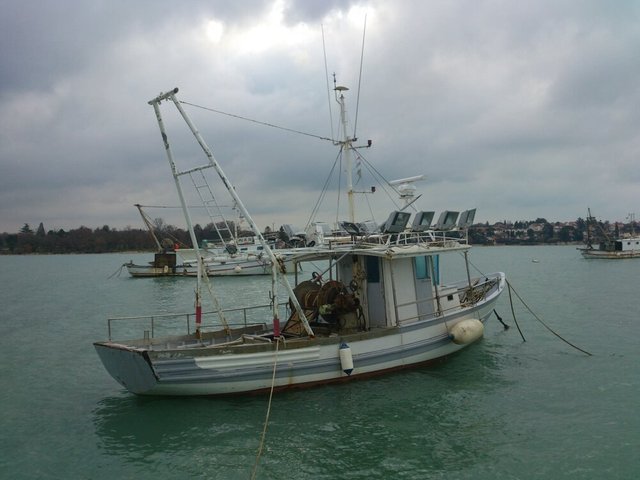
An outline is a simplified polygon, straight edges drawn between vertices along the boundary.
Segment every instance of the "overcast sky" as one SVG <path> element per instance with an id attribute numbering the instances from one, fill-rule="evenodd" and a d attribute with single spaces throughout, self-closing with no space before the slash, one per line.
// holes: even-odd
<path id="1" fill-rule="evenodd" d="M 143 226 L 134 205 L 178 205 L 177 196 L 149 99 L 176 86 L 179 100 L 321 136 L 331 137 L 322 32 L 324 28 L 327 68 L 348 88 L 350 129 L 354 128 L 364 21 L 367 25 L 356 131 L 358 138 L 374 140 L 363 156 L 388 180 L 423 174 L 427 179 L 417 184 L 420 210 L 478 208 L 476 221 L 523 220 L 544 217 L 550 221 L 567 221 L 586 216 L 587 206 L 599 218 L 622 222 L 630 212 L 639 212 L 640 150 L 640 1 L 468 1 L 342 0 L 136 1 L 4 0 L 0 22 L 0 232 L 16 232 L 26 223 L 51 229 Z M 305 224 L 336 158 L 337 148 L 328 142 L 185 106 L 259 225 Z M 175 137 L 176 155 L 193 155 L 178 122 L 168 122 L 170 140 Z M 358 215 L 382 221 L 390 209 L 374 203 L 377 212 L 364 207 Z M 367 206 L 383 198 L 378 192 L 365 198 Z M 166 213 L 151 211 L 151 217 L 164 217 Z"/>

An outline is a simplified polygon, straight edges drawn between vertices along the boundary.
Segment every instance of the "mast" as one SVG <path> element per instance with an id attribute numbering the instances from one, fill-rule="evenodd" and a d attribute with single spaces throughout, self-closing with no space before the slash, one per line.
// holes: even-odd
<path id="1" fill-rule="evenodd" d="M 588 206 L 588 213 L 586 225 L 587 227 L 587 232 L 586 230 L 587 236 L 587 240 L 586 242 L 587 248 L 592 248 L 591 231 L 592 216 L 591 215 L 590 209 Z"/>
<path id="2" fill-rule="evenodd" d="M 340 106 L 340 118 L 342 129 L 343 140 L 337 143 L 340 144 L 345 156 L 345 170 L 347 177 L 347 188 L 349 215 L 349 221 L 353 223 L 355 222 L 355 215 L 352 166 L 352 142 L 354 139 L 349 137 L 347 129 L 348 126 L 344 93 L 342 92 L 350 90 L 346 87 L 342 86 L 335 86 L 334 90 L 335 92 L 336 100 Z"/>
<path id="3" fill-rule="evenodd" d="M 147 215 L 143 212 L 142 207 L 140 204 L 136 204 L 133 206 L 136 206 L 139 211 L 139 212 L 153 239 L 158 249 L 158 251 L 162 251 L 162 247 L 156 235 L 155 234 L 153 226 L 150 221 L 148 215 Z"/>
<path id="4" fill-rule="evenodd" d="M 629 213 L 627 218 L 630 220 L 631 228 L 631 236 L 632 238 L 635 237 L 635 213 Z"/>
<path id="5" fill-rule="evenodd" d="M 196 334 L 199 335 L 202 321 L 201 290 L 201 279 L 204 267 L 197 239 L 193 228 L 190 214 L 185 201 L 183 192 L 179 178 L 180 174 L 177 169 L 173 158 L 173 154 L 169 144 L 159 106 L 160 102 L 169 98 L 175 101 L 174 95 L 178 92 L 178 87 L 167 93 L 162 94 L 147 103 L 153 106 L 157 119 L 168 159 L 174 180 L 189 232 L 191 240 L 197 259 L 197 277 L 195 305 L 196 313 Z"/>
<path id="6" fill-rule="evenodd" d="M 195 236 L 178 177 L 194 171 L 213 168 L 216 172 L 241 213 L 255 234 L 274 267 L 279 264 L 278 260 L 244 205 L 229 180 L 201 135 L 175 96 L 179 89 L 175 89 L 157 97 L 148 103 L 154 106 L 161 127 L 161 131 L 176 183 L 183 208 L 197 256 L 201 259 Z M 181 172 L 176 170 L 161 119 L 158 105 L 163 100 L 171 100 L 175 105 L 177 109 L 208 158 L 208 164 Z M 281 275 L 290 299 L 303 324 L 304 328 L 310 336 L 315 336 L 286 276 Z M 278 302 L 274 292 L 273 302 L 274 306 L 274 326 L 278 322 L 277 315 Z M 198 293 L 200 286 L 200 260 L 198 266 Z"/>

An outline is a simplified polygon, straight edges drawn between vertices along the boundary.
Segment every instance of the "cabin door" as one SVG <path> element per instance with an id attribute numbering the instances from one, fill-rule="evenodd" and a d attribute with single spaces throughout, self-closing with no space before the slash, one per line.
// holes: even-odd
<path id="1" fill-rule="evenodd" d="M 380 259 L 376 257 L 368 257 L 364 257 L 365 269 L 367 276 L 366 280 L 367 290 L 367 303 L 369 323 L 369 327 L 382 327 L 386 326 L 385 306 L 382 279 L 380 265 Z"/>
<path id="2" fill-rule="evenodd" d="M 423 256 L 414 258 L 414 263 L 416 296 L 418 311 L 419 320 L 432 317 L 434 313 L 433 288 L 432 278 L 431 257 Z"/>

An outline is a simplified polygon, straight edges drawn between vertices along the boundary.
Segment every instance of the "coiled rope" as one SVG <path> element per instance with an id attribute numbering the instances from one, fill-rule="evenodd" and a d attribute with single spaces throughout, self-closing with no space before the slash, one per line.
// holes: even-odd
<path id="1" fill-rule="evenodd" d="M 275 337 L 276 342 L 276 346 L 272 378 L 267 411 L 260 442 L 257 454 L 255 463 L 252 471 L 251 478 L 253 480 L 256 478 L 259 461 L 262 454 L 266 436 L 269 420 L 271 408 L 273 394 L 275 383 L 275 379 L 277 367 L 277 361 L 280 339 L 280 337 Z"/>

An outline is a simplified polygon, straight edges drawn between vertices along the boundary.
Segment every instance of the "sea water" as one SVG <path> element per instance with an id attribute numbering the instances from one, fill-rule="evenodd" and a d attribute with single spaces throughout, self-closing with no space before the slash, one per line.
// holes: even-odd
<path id="1" fill-rule="evenodd" d="M 640 260 L 583 260 L 574 247 L 475 247 L 469 255 L 475 272 L 505 271 L 512 288 L 514 320 L 507 290 L 503 294 L 495 310 L 511 328 L 507 330 L 493 317 L 482 340 L 437 365 L 366 380 L 275 395 L 256 475 L 266 479 L 635 479 L 640 473 L 640 327 L 638 311 Z M 125 273 L 112 276 L 125 261 L 146 262 L 151 254 L 103 255 L 0 256 L 0 477 L 10 479 L 52 478 L 93 479 L 250 478 L 255 466 L 268 404 L 268 396 L 228 398 L 145 398 L 128 393 L 106 373 L 91 343 L 107 337 L 106 317 L 193 310 L 193 279 L 131 279 Z M 268 302 L 269 279 L 256 277 L 215 280 L 221 298 Z M 567 344 L 565 340 L 593 355 L 589 356 Z"/>

